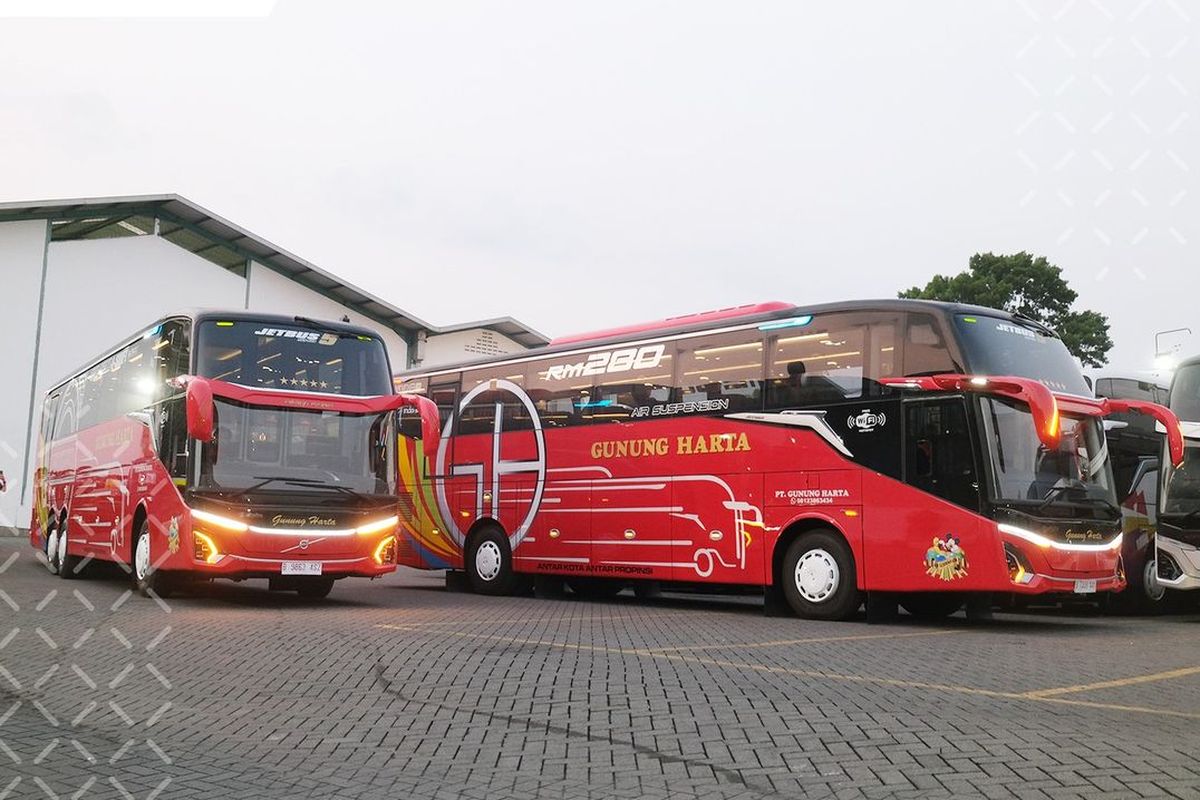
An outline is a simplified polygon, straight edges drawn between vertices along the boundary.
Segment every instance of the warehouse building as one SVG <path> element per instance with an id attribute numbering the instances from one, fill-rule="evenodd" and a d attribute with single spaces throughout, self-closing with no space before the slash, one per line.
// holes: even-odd
<path id="1" fill-rule="evenodd" d="M 36 446 L 37 411 L 45 390 L 143 325 L 170 311 L 192 307 L 247 309 L 348 321 L 377 330 L 387 345 L 393 368 L 445 363 L 485 354 L 504 354 L 546 344 L 545 336 L 508 317 L 439 328 L 387 303 L 175 194 L 63 201 L 0 204 L 0 271 L 4 284 L 0 298 L 5 346 L 0 349 L 0 374 L 8 376 L 0 408 L 0 531 L 27 527 L 31 501 L 31 467 Z"/>

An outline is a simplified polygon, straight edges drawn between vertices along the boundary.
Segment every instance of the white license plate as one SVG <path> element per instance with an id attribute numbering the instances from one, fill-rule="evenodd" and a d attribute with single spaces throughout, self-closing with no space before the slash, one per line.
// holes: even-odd
<path id="1" fill-rule="evenodd" d="M 281 568 L 281 575 L 314 575 L 318 576 L 322 575 L 323 565 L 321 561 L 283 561 Z M 1093 582 L 1093 592 L 1094 590 L 1094 580 Z"/>
<path id="2" fill-rule="evenodd" d="M 1086 594 L 1095 593 L 1097 590 L 1097 583 L 1096 579 L 1077 579 L 1074 583 L 1074 593 L 1079 594 Z"/>

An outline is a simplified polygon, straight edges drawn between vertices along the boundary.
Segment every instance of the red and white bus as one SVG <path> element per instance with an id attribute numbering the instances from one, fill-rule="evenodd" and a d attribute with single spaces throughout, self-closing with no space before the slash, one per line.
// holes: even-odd
<path id="1" fill-rule="evenodd" d="M 402 391 L 426 396 L 437 404 L 443 428 L 435 459 L 426 460 L 407 436 L 400 461 L 402 490 L 412 496 L 414 511 L 401 522 L 400 563 L 465 571 L 477 592 L 512 592 L 527 575 L 560 577 L 580 593 L 611 593 L 634 581 L 756 585 L 806 618 L 845 618 L 855 613 L 867 595 L 880 610 L 900 603 L 913 613 L 937 617 L 994 593 L 1092 592 L 1122 589 L 1120 518 L 1100 419 L 1111 411 L 1137 409 L 1173 425 L 1171 412 L 1153 403 L 1097 400 L 1061 340 L 1034 322 L 990 309 L 916 301 L 879 301 L 802 307 L 771 302 L 556 340 L 539 351 L 396 376 Z"/>
<path id="2" fill-rule="evenodd" d="M 167 595 L 184 579 L 268 577 L 274 589 L 292 589 L 305 596 L 324 597 L 338 577 L 374 577 L 394 571 L 399 507 L 396 482 L 396 410 L 405 403 L 427 408 L 431 441 L 437 440 L 436 413 L 427 401 L 394 394 L 384 342 L 368 329 L 305 318 L 210 311 L 170 315 L 148 326 L 48 391 L 43 404 L 30 538 L 56 574 L 72 579 L 89 558 L 128 564 L 134 585 L 145 594 Z"/>

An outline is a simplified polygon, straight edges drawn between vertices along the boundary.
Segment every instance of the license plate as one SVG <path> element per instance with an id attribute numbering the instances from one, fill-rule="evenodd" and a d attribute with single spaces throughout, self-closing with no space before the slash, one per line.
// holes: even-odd
<path id="1" fill-rule="evenodd" d="M 323 566 L 322 562 L 316 561 L 282 561 L 281 575 L 322 575 Z M 1093 592 L 1094 590 L 1094 580 L 1093 582 Z"/>
<path id="2" fill-rule="evenodd" d="M 1097 583 L 1096 579 L 1077 579 L 1074 583 L 1074 593 L 1079 594 L 1086 594 L 1095 593 L 1097 589 Z"/>

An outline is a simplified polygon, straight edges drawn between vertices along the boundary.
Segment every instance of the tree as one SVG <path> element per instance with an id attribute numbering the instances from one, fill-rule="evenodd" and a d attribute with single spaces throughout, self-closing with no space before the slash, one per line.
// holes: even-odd
<path id="1" fill-rule="evenodd" d="M 1106 354 L 1112 347 L 1107 317 L 1092 310 L 1071 310 L 1078 295 L 1062 277 L 1061 270 L 1042 257 L 1021 252 L 1012 255 L 976 254 L 970 258 L 967 270 L 952 276 L 936 275 L 923 288 L 914 287 L 899 293 L 899 297 L 967 303 L 1005 310 L 1037 321 L 1056 331 L 1067 347 L 1085 366 L 1098 367 L 1106 363 Z"/>

